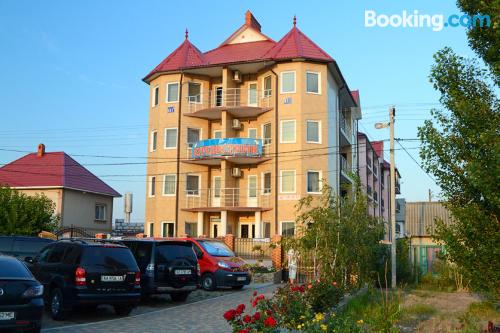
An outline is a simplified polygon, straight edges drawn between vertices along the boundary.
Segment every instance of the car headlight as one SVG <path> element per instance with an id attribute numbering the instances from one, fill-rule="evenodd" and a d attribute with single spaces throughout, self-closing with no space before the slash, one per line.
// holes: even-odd
<path id="1" fill-rule="evenodd" d="M 42 285 L 38 285 L 40 286 L 34 286 L 27 289 L 22 295 L 23 298 L 31 298 L 38 297 L 43 295 L 43 290 L 44 290 Z"/>
<path id="2" fill-rule="evenodd" d="M 222 268 L 229 269 L 230 269 L 230 267 L 226 262 L 222 261 L 218 261 L 218 266 Z"/>

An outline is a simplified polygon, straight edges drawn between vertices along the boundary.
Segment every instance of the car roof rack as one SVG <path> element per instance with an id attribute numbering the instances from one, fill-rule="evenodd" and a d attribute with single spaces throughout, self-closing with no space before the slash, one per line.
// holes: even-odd
<path id="1" fill-rule="evenodd" d="M 99 243 L 106 244 L 106 243 L 111 244 L 115 244 L 124 245 L 118 240 L 113 240 L 97 238 L 85 237 L 63 237 L 65 238 L 61 238 L 57 241 L 81 242 L 79 243 L 86 244 L 90 244 L 91 242 L 95 243 Z"/>

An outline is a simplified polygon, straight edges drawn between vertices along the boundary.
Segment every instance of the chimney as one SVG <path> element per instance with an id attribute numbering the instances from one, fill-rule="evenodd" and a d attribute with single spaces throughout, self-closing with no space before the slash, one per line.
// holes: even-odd
<path id="1" fill-rule="evenodd" d="M 245 25 L 254 29 L 260 32 L 261 30 L 261 25 L 249 10 L 247 10 L 247 12 L 245 14 Z"/>
<path id="2" fill-rule="evenodd" d="M 37 156 L 40 157 L 42 157 L 45 153 L 45 145 L 42 143 L 41 142 L 38 146 Z"/>

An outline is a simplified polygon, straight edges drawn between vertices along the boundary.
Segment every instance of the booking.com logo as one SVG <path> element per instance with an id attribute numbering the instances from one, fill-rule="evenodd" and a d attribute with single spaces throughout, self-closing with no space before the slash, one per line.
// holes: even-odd
<path id="1" fill-rule="evenodd" d="M 364 22 L 366 27 L 380 27 L 384 28 L 389 26 L 396 28 L 402 27 L 405 28 L 432 28 L 433 31 L 440 31 L 445 27 L 457 27 L 461 26 L 470 28 L 475 27 L 490 27 L 491 23 L 490 15 L 476 15 L 472 16 L 468 15 L 460 15 L 454 14 L 447 17 L 441 14 L 436 14 L 432 15 L 426 14 L 420 14 L 417 9 L 410 13 L 405 10 L 400 14 L 387 15 L 385 14 L 378 14 L 373 10 L 365 10 Z"/>

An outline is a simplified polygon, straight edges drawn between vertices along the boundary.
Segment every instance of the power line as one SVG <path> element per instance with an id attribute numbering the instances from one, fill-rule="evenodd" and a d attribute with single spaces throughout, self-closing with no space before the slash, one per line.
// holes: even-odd
<path id="1" fill-rule="evenodd" d="M 399 139 L 395 139 L 395 140 L 412 160 L 413 160 L 424 173 L 437 185 L 437 183 L 435 179 L 429 174 L 427 172 L 418 162 L 408 151 L 405 147 L 401 144 Z"/>

